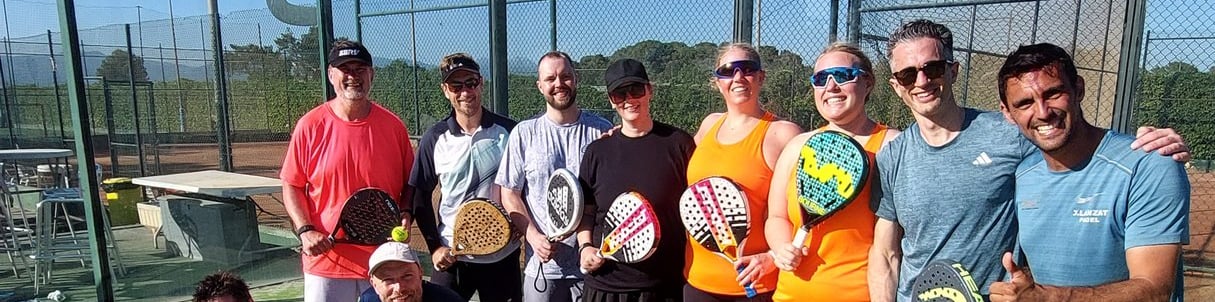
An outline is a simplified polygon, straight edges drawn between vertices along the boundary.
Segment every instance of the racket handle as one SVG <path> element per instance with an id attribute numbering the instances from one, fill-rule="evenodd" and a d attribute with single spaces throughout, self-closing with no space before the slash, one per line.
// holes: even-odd
<path id="1" fill-rule="evenodd" d="M 746 292 L 746 296 L 749 298 L 754 298 L 757 294 L 751 283 L 748 283 L 744 288 Z M 744 267 L 739 267 L 737 270 L 738 273 L 741 273 L 743 271 Z"/>
<path id="2" fill-rule="evenodd" d="M 792 246 L 799 249 L 804 247 L 805 240 L 808 234 L 808 228 L 804 226 L 798 228 L 797 232 L 795 234 L 792 244 Z"/>

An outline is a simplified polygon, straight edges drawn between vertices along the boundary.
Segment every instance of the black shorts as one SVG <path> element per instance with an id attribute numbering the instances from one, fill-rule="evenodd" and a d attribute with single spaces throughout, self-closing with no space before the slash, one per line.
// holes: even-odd
<path id="1" fill-rule="evenodd" d="M 453 290 L 467 301 L 477 292 L 480 301 L 522 301 L 522 284 L 521 271 L 519 265 L 519 250 L 495 263 L 484 264 L 463 262 L 457 262 L 445 271 L 436 271 L 432 274 L 430 282 Z"/>
<path id="2" fill-rule="evenodd" d="M 773 293 L 774 292 L 760 293 L 754 297 L 749 298 L 744 295 L 736 296 L 715 294 L 703 291 L 690 285 L 684 285 L 683 292 L 684 301 L 693 301 L 697 302 L 706 301 L 729 302 L 767 302 L 772 301 Z"/>
<path id="3" fill-rule="evenodd" d="M 587 286 L 584 290 L 582 298 L 582 302 L 678 302 L 683 301 L 681 288 L 676 287 L 672 288 L 660 289 L 643 290 L 624 292 L 609 292 L 600 290 Z"/>

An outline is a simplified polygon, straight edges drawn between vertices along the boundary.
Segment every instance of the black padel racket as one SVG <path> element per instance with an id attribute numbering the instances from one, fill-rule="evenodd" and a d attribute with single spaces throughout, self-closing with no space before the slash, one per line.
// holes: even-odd
<path id="1" fill-rule="evenodd" d="M 859 195 L 866 183 L 870 168 L 870 163 L 866 152 L 859 143 L 843 133 L 828 130 L 812 135 L 800 149 L 795 175 L 795 183 L 797 195 L 797 202 L 801 208 L 803 223 L 794 237 L 793 245 L 799 248 L 804 245 L 806 236 L 812 227 L 845 207 Z"/>
<path id="2" fill-rule="evenodd" d="M 635 192 L 627 192 L 618 196 L 611 205 L 605 217 L 604 230 L 611 230 L 603 236 L 599 253 L 601 257 L 624 263 L 636 263 L 644 260 L 651 256 L 655 251 L 661 238 L 659 222 L 652 206 L 645 197 Z"/>
<path id="3" fill-rule="evenodd" d="M 468 255 L 473 256 L 483 256 L 493 254 L 507 247 L 512 237 L 512 230 L 510 220 L 504 210 L 489 200 L 481 199 L 472 199 L 462 204 L 458 210 L 453 231 L 452 248 L 448 251 L 454 256 Z"/>
<path id="4" fill-rule="evenodd" d="M 684 191 L 679 203 L 681 220 L 693 240 L 708 250 L 716 253 L 733 263 L 743 254 L 742 243 L 750 230 L 750 223 L 748 215 L 748 201 L 746 195 L 733 181 L 723 177 L 708 177 L 693 184 Z M 754 297 L 757 292 L 749 285 L 745 287 L 748 297 Z"/>
<path id="5" fill-rule="evenodd" d="M 913 281 L 912 286 L 913 299 L 917 301 L 932 302 L 984 302 L 983 296 L 979 293 L 979 288 L 970 274 L 961 264 L 951 260 L 939 259 L 928 264 Z"/>
<path id="6" fill-rule="evenodd" d="M 546 201 L 548 208 L 548 215 L 554 232 L 546 237 L 550 241 L 555 241 L 575 232 L 583 216 L 584 202 L 584 197 L 576 176 L 567 169 L 557 169 L 552 174 L 546 187 Z"/>
<path id="7" fill-rule="evenodd" d="M 357 191 L 349 197 L 343 206 L 335 231 L 330 232 L 329 241 L 336 243 L 346 243 L 362 245 L 378 245 L 390 240 L 392 229 L 401 225 L 401 214 L 398 205 L 387 192 L 374 188 L 365 188 Z"/>

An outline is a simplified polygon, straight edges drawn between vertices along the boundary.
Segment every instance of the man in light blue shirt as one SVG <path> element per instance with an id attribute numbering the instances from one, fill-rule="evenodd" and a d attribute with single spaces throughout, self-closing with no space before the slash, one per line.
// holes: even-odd
<path id="1" fill-rule="evenodd" d="M 1180 257 L 1181 245 L 1188 243 L 1190 187 L 1183 165 L 1168 158 L 1129 148 L 1134 137 L 1094 126 L 1084 119 L 1081 103 L 1084 95 L 1084 78 L 1079 76 L 1070 56 L 1061 47 L 1044 43 L 1020 47 L 1008 57 L 998 74 L 1002 113 L 1040 150 L 1027 157 L 1017 168 L 1015 202 L 1019 231 L 1018 238 L 1031 272 L 1013 263 L 1012 253 L 1005 253 L 1001 262 L 1012 278 L 1006 282 L 995 282 L 990 286 L 991 301 L 1049 301 L 1064 300 L 1087 301 L 1163 301 L 1181 301 L 1183 292 Z"/>

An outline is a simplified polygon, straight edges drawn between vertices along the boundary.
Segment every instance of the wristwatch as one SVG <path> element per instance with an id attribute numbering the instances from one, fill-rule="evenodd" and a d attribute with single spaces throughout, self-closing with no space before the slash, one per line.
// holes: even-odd
<path id="1" fill-rule="evenodd" d="M 303 225 L 295 230 L 295 234 L 297 238 L 301 236 L 304 233 L 317 230 L 313 225 Z"/>
<path id="2" fill-rule="evenodd" d="M 580 245 L 578 250 L 580 254 L 582 250 L 583 249 L 589 247 L 594 247 L 594 245 L 590 243 L 584 243 L 580 244 Z"/>

